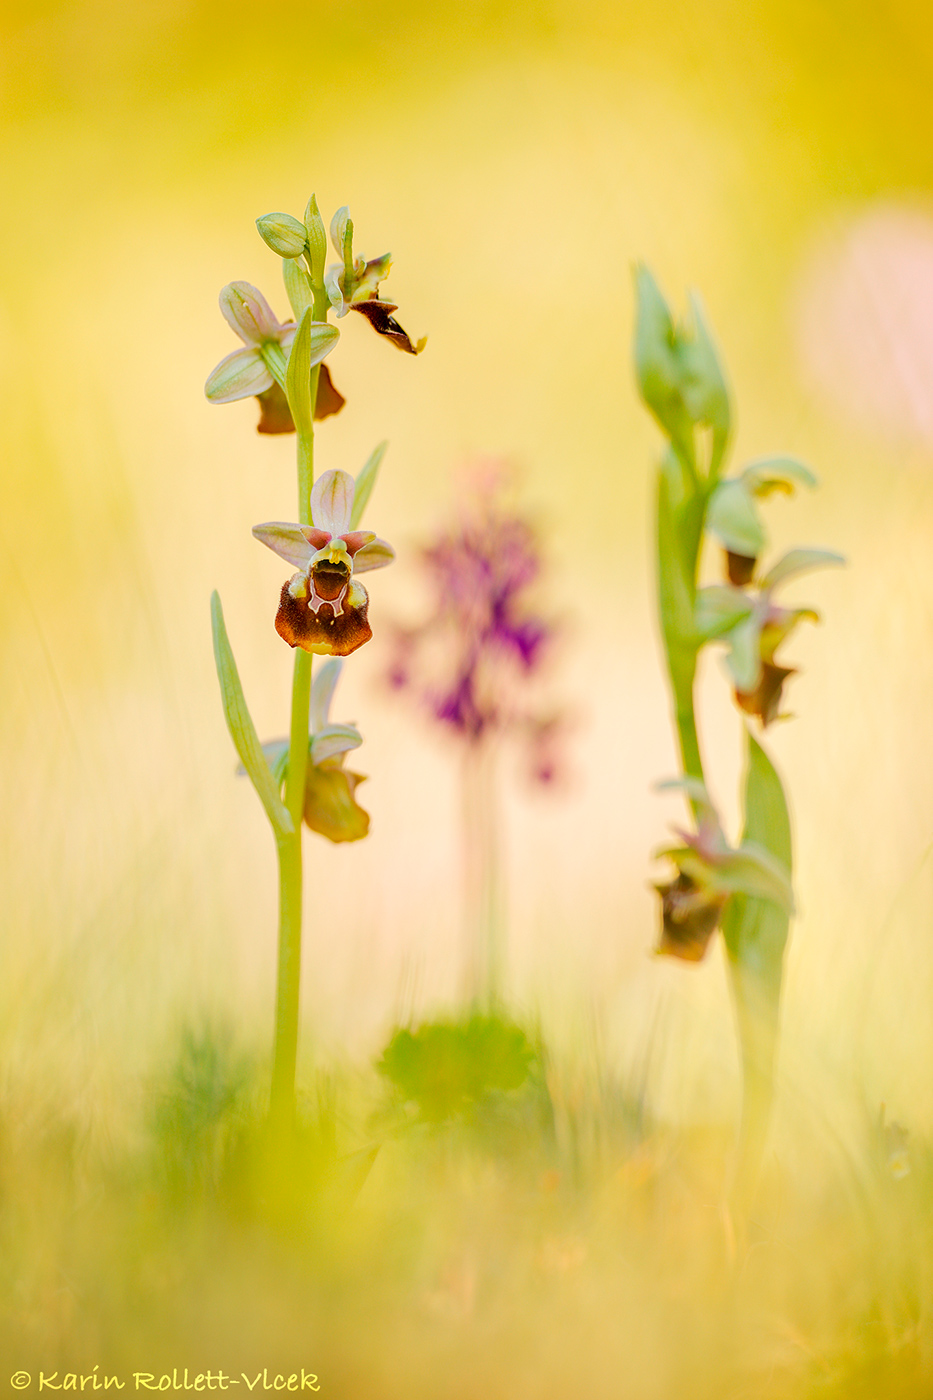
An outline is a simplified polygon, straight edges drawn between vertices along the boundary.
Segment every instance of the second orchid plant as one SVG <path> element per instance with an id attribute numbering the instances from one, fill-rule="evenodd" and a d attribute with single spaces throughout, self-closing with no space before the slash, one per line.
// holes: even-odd
<path id="1" fill-rule="evenodd" d="M 784 955 L 793 908 L 791 827 L 783 784 L 767 753 L 748 725 L 755 718 L 763 729 L 779 718 L 784 684 L 795 671 L 776 660 L 776 651 L 801 620 L 819 620 L 811 607 L 782 607 L 774 595 L 785 582 L 815 568 L 844 563 L 839 555 L 823 549 L 793 548 L 762 572 L 759 561 L 767 542 L 758 502 L 769 494 L 817 484 L 812 472 L 793 457 L 758 459 L 730 478 L 723 471 L 732 428 L 732 409 L 724 375 L 698 301 L 693 300 L 690 322 L 676 324 L 651 274 L 642 266 L 637 271 L 636 373 L 642 398 L 669 441 L 658 470 L 657 537 L 659 612 L 683 772 L 677 783 L 690 802 L 697 830 L 677 831 L 678 843 L 657 853 L 673 863 L 674 877 L 656 886 L 661 898 L 661 952 L 693 963 L 702 959 L 718 927 L 725 941 L 742 1054 L 744 1093 L 734 1198 L 744 1207 L 753 1192 L 772 1104 Z M 736 704 L 745 717 L 746 759 L 743 836 L 737 847 L 729 844 L 708 794 L 696 720 L 695 687 L 699 655 L 705 646 L 717 643 L 727 647 L 726 663 Z M 700 586 L 704 542 L 719 545 L 726 580 Z"/>
<path id="2" fill-rule="evenodd" d="M 394 556 L 391 546 L 360 526 L 386 448 L 376 447 L 356 479 L 341 469 L 314 475 L 314 422 L 340 411 L 345 404 L 323 361 L 338 342 L 339 330 L 328 321 L 331 310 L 339 320 L 355 310 L 399 350 L 415 355 L 425 342 L 413 343 L 394 317 L 397 307 L 378 295 L 390 266 L 389 254 L 369 261 L 353 255 L 354 228 L 346 207 L 338 211 L 330 224 L 330 238 L 339 260 L 327 267 L 327 233 L 313 195 L 302 220 L 277 212 L 256 220 L 262 240 L 280 257 L 292 319 L 280 323 L 262 294 L 247 282 L 231 282 L 220 294 L 221 313 L 244 345 L 223 358 L 209 376 L 204 390 L 210 402 L 225 403 L 255 396 L 260 406 L 259 433 L 296 433 L 298 491 L 297 522 L 267 522 L 253 527 L 254 536 L 288 563 L 294 572 L 282 585 L 274 628 L 295 652 L 289 737 L 262 746 L 247 707 L 217 592 L 212 597 L 214 651 L 227 723 L 241 762 L 262 803 L 275 838 L 279 870 L 279 935 L 271 1118 L 285 1126 L 293 1119 L 298 1038 L 303 886 L 302 822 L 335 843 L 366 837 L 370 819 L 354 798 L 361 776 L 344 768 L 345 756 L 363 742 L 356 726 L 330 722 L 329 708 L 343 659 L 369 640 L 368 595 L 358 575 L 388 565 Z M 312 656 L 329 656 L 312 684 Z"/>

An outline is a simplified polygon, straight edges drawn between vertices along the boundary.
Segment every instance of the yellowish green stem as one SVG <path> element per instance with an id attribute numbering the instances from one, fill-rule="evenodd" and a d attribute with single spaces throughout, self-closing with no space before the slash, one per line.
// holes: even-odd
<path id="1" fill-rule="evenodd" d="M 303 871 L 302 852 L 302 818 L 308 761 L 310 696 L 312 676 L 312 655 L 298 647 L 294 659 L 288 765 L 284 801 L 294 823 L 294 833 L 277 840 L 279 875 L 279 931 L 274 1051 L 270 1111 L 273 1122 L 281 1128 L 294 1122 L 300 1000 Z M 314 478 L 314 448 L 313 427 L 306 433 L 299 430 L 297 443 L 298 509 L 300 524 L 311 524 L 311 494 Z M 316 399 L 319 370 L 316 366 L 311 375 L 311 403 Z"/>

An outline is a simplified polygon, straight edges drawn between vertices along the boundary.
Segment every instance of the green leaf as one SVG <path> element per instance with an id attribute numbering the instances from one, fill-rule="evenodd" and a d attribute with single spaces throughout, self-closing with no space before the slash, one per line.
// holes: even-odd
<path id="1" fill-rule="evenodd" d="M 730 479 L 721 482 L 716 486 L 710 499 L 706 519 L 707 528 L 718 537 L 726 549 L 756 560 L 764 547 L 766 539 L 752 494 L 741 479 Z"/>
<path id="2" fill-rule="evenodd" d="M 313 295 L 309 278 L 300 260 L 296 258 L 283 259 L 283 278 L 287 295 L 296 321 L 300 322 L 305 313 L 313 305 Z"/>
<path id="3" fill-rule="evenodd" d="M 313 277 L 316 285 L 322 287 L 327 254 L 327 246 L 325 230 L 314 193 L 310 198 L 305 212 L 304 221 L 308 239 L 308 254 Z"/>
<path id="4" fill-rule="evenodd" d="M 380 467 L 388 447 L 388 441 L 382 441 L 373 451 L 356 478 L 354 496 L 349 529 L 353 530 L 357 529 L 375 484 Z"/>
<path id="5" fill-rule="evenodd" d="M 286 392 L 291 413 L 298 433 L 307 438 L 313 431 L 311 384 L 311 371 L 326 355 L 339 337 L 338 329 L 324 322 L 314 322 L 311 307 L 304 311 L 290 349 L 286 374 Z"/>
<path id="6" fill-rule="evenodd" d="M 740 846 L 717 870 L 719 888 L 769 902 L 779 907 L 789 916 L 794 912 L 793 892 L 786 869 L 774 856 L 758 843 L 745 839 Z"/>
<path id="7" fill-rule="evenodd" d="M 843 566 L 846 562 L 845 557 L 829 550 L 798 548 L 790 551 L 781 558 L 760 581 L 760 587 L 763 592 L 774 589 L 777 585 L 791 578 L 820 567 L 833 566 Z"/>
<path id="8" fill-rule="evenodd" d="M 214 591 L 211 598 L 212 625 L 215 659 L 225 717 L 236 750 L 277 835 L 288 835 L 294 832 L 293 822 L 280 797 L 275 779 L 261 748 L 255 728 L 247 707 L 231 646 L 226 631 L 221 603 L 218 593 Z"/>

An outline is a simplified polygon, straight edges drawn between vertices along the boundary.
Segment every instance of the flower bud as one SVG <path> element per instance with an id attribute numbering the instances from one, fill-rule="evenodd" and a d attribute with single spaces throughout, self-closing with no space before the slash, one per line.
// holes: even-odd
<path id="1" fill-rule="evenodd" d="M 256 220 L 258 231 L 267 245 L 282 258 L 298 258 L 304 253 L 307 246 L 307 234 L 304 224 L 289 214 L 278 212 L 265 215 Z"/>
<path id="2" fill-rule="evenodd" d="M 692 455 L 692 425 L 682 397 L 682 371 L 677 333 L 668 307 L 655 281 L 646 267 L 638 266 L 635 271 L 637 307 L 634 354 L 637 381 L 643 400 L 669 438 L 682 449 Z"/>

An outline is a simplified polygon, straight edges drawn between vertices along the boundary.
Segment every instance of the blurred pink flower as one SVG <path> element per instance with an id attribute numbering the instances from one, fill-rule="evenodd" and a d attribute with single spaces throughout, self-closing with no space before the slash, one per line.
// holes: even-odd
<path id="1" fill-rule="evenodd" d="M 804 267 L 796 294 L 795 321 L 804 374 L 847 416 L 871 424 L 894 437 L 912 437 L 933 445 L 933 214 L 914 208 L 879 203 L 824 234 Z"/>
<path id="2" fill-rule="evenodd" d="M 542 561 L 535 533 L 528 521 L 502 504 L 502 465 L 493 463 L 494 470 L 477 469 L 472 476 L 470 497 L 456 522 L 421 552 L 431 597 L 430 614 L 420 626 L 397 629 L 389 682 L 398 690 L 409 690 L 434 719 L 471 745 L 505 730 L 522 736 L 527 743 L 533 777 L 546 784 L 555 780 L 562 767 L 560 748 L 566 721 L 559 712 L 538 709 L 534 683 L 553 647 L 555 624 L 535 610 L 531 592 L 541 573 Z"/>

